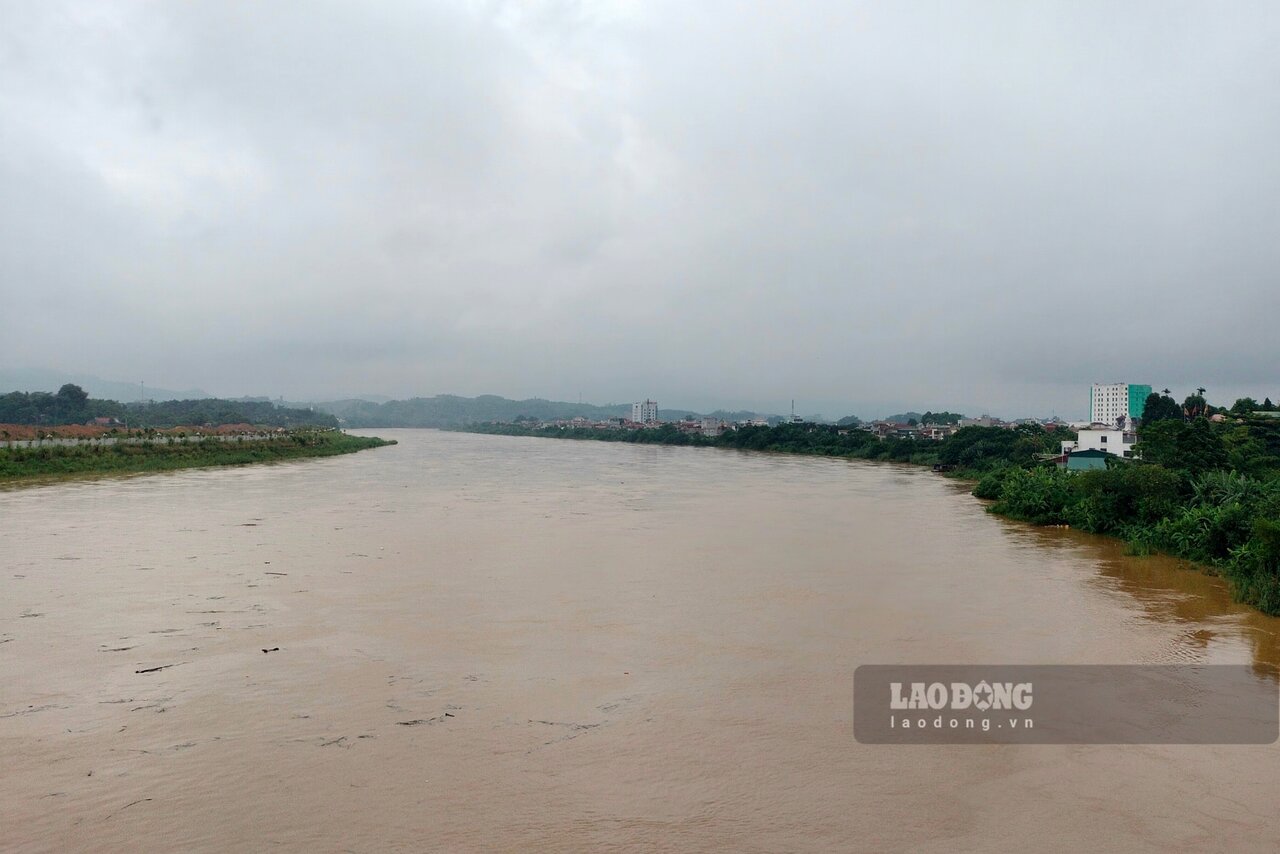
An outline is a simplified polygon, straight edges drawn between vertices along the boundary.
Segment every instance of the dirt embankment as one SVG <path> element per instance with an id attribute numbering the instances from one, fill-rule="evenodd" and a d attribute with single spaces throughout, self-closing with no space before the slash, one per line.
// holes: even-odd
<path id="1" fill-rule="evenodd" d="M 125 430 L 122 426 L 74 425 L 63 425 L 53 426 L 0 423 L 0 441 L 19 441 L 43 438 L 78 439 L 92 439 L 110 436 L 138 435 L 138 430 Z M 181 426 L 154 430 L 159 435 L 244 435 L 275 432 L 275 428 L 255 426 L 247 423 L 238 423 L 208 427 Z"/>

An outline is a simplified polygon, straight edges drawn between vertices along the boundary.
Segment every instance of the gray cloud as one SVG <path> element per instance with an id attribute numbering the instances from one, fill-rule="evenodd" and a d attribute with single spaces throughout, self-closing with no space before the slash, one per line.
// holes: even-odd
<path id="1" fill-rule="evenodd" d="M 1280 130 L 1280 9 L 1274 3 L 816 3 L 460 2 L 450 3 L 2 3 L 0 19 L 0 360 L 231 394 L 481 393 L 620 401 L 652 394 L 676 407 L 752 406 L 866 415 L 907 406 L 1082 415 L 1089 382 L 1127 380 L 1184 390 L 1204 383 L 1215 397 L 1280 395 L 1271 340 L 1280 310 L 1280 161 L 1272 151 Z"/>

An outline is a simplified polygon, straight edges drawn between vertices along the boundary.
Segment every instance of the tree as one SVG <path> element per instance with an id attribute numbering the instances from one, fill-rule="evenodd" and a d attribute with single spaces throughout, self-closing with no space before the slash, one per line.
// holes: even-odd
<path id="1" fill-rule="evenodd" d="M 1238 414 L 1248 414 L 1259 409 L 1259 405 L 1256 400 L 1250 397 L 1244 397 L 1236 400 L 1231 408 L 1231 412 Z"/>
<path id="2" fill-rule="evenodd" d="M 1171 419 L 1182 420 L 1183 412 L 1174 399 L 1165 390 L 1165 394 L 1150 393 L 1145 401 L 1142 416 L 1143 425 L 1149 425 L 1161 420 Z"/>
<path id="3" fill-rule="evenodd" d="M 63 385 L 54 397 L 55 419 L 64 422 L 77 422 L 84 419 L 87 407 L 88 395 L 82 388 L 77 385 L 68 383 Z"/>
<path id="4" fill-rule="evenodd" d="M 84 408 L 89 396 L 87 392 L 77 385 L 68 383 L 63 385 L 57 393 L 57 397 L 61 403 L 73 405 L 77 408 Z"/>
<path id="5" fill-rule="evenodd" d="M 1201 387 L 1197 389 L 1195 394 L 1189 396 L 1184 400 L 1183 407 L 1183 412 L 1186 417 L 1192 419 L 1206 416 L 1208 413 L 1208 406 L 1204 394 L 1205 389 Z"/>
<path id="6" fill-rule="evenodd" d="M 53 422 L 66 424 L 72 421 L 83 421 L 88 401 L 88 393 L 78 385 L 68 383 L 58 389 L 58 393 L 50 397 L 51 407 L 46 411 L 46 415 L 51 415 Z"/>
<path id="7" fill-rule="evenodd" d="M 1254 434 L 1250 427 L 1244 424 L 1240 424 L 1224 432 L 1223 439 L 1230 467 L 1233 471 L 1260 478 L 1265 478 L 1269 470 L 1275 463 L 1275 459 L 1269 455 L 1267 447 L 1262 437 Z"/>
<path id="8" fill-rule="evenodd" d="M 1190 422 L 1168 419 L 1164 419 L 1152 424 L 1145 424 L 1135 450 L 1145 462 L 1155 463 L 1170 469 L 1181 471 L 1192 476 L 1208 471 L 1228 468 L 1228 453 L 1222 437 L 1206 419 L 1197 419 Z"/>
<path id="9" fill-rule="evenodd" d="M 962 428 L 942 443 L 938 450 L 938 461 L 943 464 L 958 465 L 983 471 L 999 464 L 1012 463 L 1019 464 L 1032 462 L 1037 446 L 1031 435 L 1020 430 L 1007 430 L 1003 428 L 970 426 Z M 1037 425 L 1033 425 L 1042 442 L 1048 435 Z"/>

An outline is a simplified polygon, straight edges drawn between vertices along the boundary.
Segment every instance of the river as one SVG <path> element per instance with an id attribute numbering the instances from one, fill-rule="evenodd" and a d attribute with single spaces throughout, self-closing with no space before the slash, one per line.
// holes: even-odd
<path id="1" fill-rule="evenodd" d="M 815 458 L 410 430 L 376 430 L 399 445 L 321 460 L 65 483 L 0 491 L 0 849 L 20 851 L 111 850 L 658 850 L 687 851 L 1276 850 L 1280 746 L 901 746 L 857 744 L 852 731 L 852 671 L 862 663 L 1280 663 L 1279 622 L 1233 604 L 1221 583 L 1170 559 L 1126 557 L 1122 544 L 1065 530 L 1041 530 L 991 517 L 962 485 L 914 467 Z"/>

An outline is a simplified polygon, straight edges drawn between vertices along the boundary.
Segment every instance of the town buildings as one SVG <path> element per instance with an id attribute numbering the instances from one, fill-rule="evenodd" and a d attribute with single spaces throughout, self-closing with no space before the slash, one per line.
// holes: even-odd
<path id="1" fill-rule="evenodd" d="M 1147 397 L 1151 394 L 1151 386 L 1144 384 L 1114 383 L 1110 384 L 1094 384 L 1091 389 L 1090 420 L 1088 424 L 1079 424 L 1076 440 L 1061 442 L 1062 456 L 1058 458 L 1058 464 L 1069 470 L 1085 470 L 1105 468 L 1108 457 L 1133 458 L 1137 442 L 1136 423 L 1141 418 Z"/>

